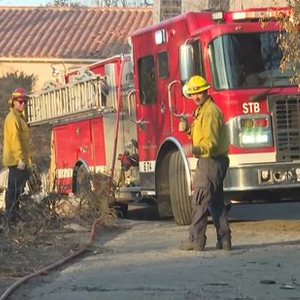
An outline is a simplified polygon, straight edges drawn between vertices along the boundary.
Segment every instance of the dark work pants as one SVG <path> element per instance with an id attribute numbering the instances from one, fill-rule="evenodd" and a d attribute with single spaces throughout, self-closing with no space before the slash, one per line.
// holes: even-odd
<path id="1" fill-rule="evenodd" d="M 215 158 L 200 158 L 197 163 L 194 181 L 194 192 L 192 202 L 192 223 L 189 229 L 190 240 L 202 243 L 206 241 L 206 233 L 208 212 L 210 212 L 217 234 L 217 239 L 221 241 L 224 238 L 231 238 L 230 230 L 227 213 L 224 202 L 223 191 L 223 183 L 229 164 L 229 160 L 227 156 L 221 155 Z"/>
<path id="2" fill-rule="evenodd" d="M 7 219 L 8 217 L 8 221 L 15 221 L 16 218 L 18 213 L 19 207 L 19 202 L 20 194 L 24 192 L 24 188 L 28 177 L 28 171 L 26 167 L 25 170 L 20 170 L 15 166 L 11 166 L 7 168 L 9 169 L 8 181 L 8 185 L 5 198 L 6 210 L 5 208 Z"/>

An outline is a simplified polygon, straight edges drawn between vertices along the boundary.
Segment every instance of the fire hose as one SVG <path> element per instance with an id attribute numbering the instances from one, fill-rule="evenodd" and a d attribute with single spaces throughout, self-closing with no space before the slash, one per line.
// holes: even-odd
<path id="1" fill-rule="evenodd" d="M 22 284 L 30 279 L 35 277 L 41 274 L 45 274 L 48 271 L 56 268 L 71 260 L 87 251 L 89 247 L 94 239 L 96 231 L 96 225 L 100 222 L 100 218 L 96 218 L 92 226 L 90 237 L 86 245 L 68 256 L 56 262 L 37 271 L 23 277 L 13 284 L 4 292 L 0 298 L 0 300 L 4 300 L 8 298 L 8 296 Z"/>

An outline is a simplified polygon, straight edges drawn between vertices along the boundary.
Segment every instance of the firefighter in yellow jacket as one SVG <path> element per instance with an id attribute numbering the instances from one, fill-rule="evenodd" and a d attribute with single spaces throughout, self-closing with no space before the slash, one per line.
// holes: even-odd
<path id="1" fill-rule="evenodd" d="M 217 234 L 217 242 L 216 246 L 218 249 L 231 250 L 231 232 L 229 226 L 226 209 L 223 197 L 223 183 L 229 164 L 228 152 L 229 144 L 226 127 L 224 120 L 223 113 L 208 94 L 208 90 L 210 86 L 204 78 L 199 76 L 193 76 L 186 85 L 186 93 L 194 101 L 197 106 L 194 115 L 193 121 L 190 126 L 186 120 L 182 120 L 179 124 L 179 130 L 187 132 L 192 140 L 193 146 L 193 154 L 198 159 L 194 181 L 194 190 L 192 202 L 192 223 L 189 229 L 189 239 L 181 243 L 180 250 L 192 250 L 203 251 L 206 243 L 206 232 L 208 212 L 210 212 Z"/>
<path id="2" fill-rule="evenodd" d="M 20 195 L 23 191 L 28 177 L 28 168 L 31 163 L 29 149 L 29 129 L 24 117 L 24 110 L 29 100 L 29 96 L 24 88 L 17 88 L 13 92 L 9 101 L 10 107 L 10 111 L 6 117 L 4 124 L 3 162 L 3 165 L 9 168 L 8 184 L 6 193 L 5 202 L 6 207 L 5 209 L 7 218 L 9 223 L 16 222 L 18 218 L 19 202 Z"/>

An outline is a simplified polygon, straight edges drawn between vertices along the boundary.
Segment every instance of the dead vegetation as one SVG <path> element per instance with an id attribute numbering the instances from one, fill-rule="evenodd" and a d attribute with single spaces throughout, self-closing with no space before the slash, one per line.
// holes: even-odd
<path id="1" fill-rule="evenodd" d="M 76 196 L 70 197 L 63 193 L 48 192 L 42 197 L 33 194 L 39 192 L 41 180 L 37 172 L 34 171 L 29 185 L 32 192 L 22 197 L 20 204 L 20 221 L 12 226 L 8 226 L 4 212 L 0 210 L 0 259 L 1 263 L 0 274 L 0 296 L 1 294 L 1 289 L 7 287 L 16 278 L 24 276 L 61 258 L 79 249 L 87 243 L 92 225 L 97 218 L 100 222 L 98 224 L 103 227 L 110 227 L 114 225 L 118 217 L 118 212 L 115 206 L 115 201 L 113 197 L 114 184 L 109 177 L 102 174 L 95 174 L 85 181 L 85 185 L 80 187 L 80 194 Z"/>
<path id="2" fill-rule="evenodd" d="M 33 168 L 31 174 L 28 184 L 30 192 L 26 195 L 23 195 L 20 201 L 20 211 L 19 213 L 20 221 L 15 227 L 21 227 L 23 231 L 27 231 L 34 235 L 38 234 L 42 230 L 50 229 L 54 226 L 62 228 L 65 223 L 73 222 L 85 226 L 89 226 L 96 219 L 100 219 L 103 226 L 110 226 L 114 224 L 117 218 L 117 212 L 114 205 L 115 203 L 113 195 L 115 186 L 108 176 L 98 173 L 93 175 L 89 175 L 89 180 L 82 181 L 79 194 L 75 196 L 69 196 L 63 192 L 47 192 L 41 195 L 41 179 L 37 170 Z M 9 232 L 13 231 L 14 226 L 8 229 L 3 213 L 1 225 L 2 231 L 6 228 Z M 70 189 L 67 185 L 65 188 Z"/>

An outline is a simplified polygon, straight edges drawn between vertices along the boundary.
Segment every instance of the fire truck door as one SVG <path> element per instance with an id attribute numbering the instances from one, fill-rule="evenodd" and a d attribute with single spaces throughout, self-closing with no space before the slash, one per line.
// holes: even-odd
<path id="1" fill-rule="evenodd" d="M 136 120 L 138 127 L 139 153 L 140 161 L 154 161 L 160 142 L 160 134 L 162 126 L 162 121 L 161 106 L 158 102 L 157 84 L 155 78 L 154 57 L 151 55 L 139 58 L 137 66 L 138 68 L 138 91 L 136 91 Z M 150 172 L 155 170 L 146 170 Z"/>
<path id="2" fill-rule="evenodd" d="M 56 167 L 59 169 L 73 168 L 75 164 L 78 159 L 84 159 L 89 165 L 91 162 L 91 143 L 90 124 L 88 120 L 83 121 L 75 122 L 54 127 L 54 137 L 53 135 L 56 150 L 55 151 L 56 163 Z"/>
<path id="3" fill-rule="evenodd" d="M 88 165 L 92 165 L 93 163 L 91 147 L 91 133 L 90 122 L 89 120 L 85 120 L 74 124 L 72 130 L 74 132 L 73 139 L 74 144 L 75 148 L 75 154 L 76 160 L 81 159 L 82 159 L 87 162 Z"/>

